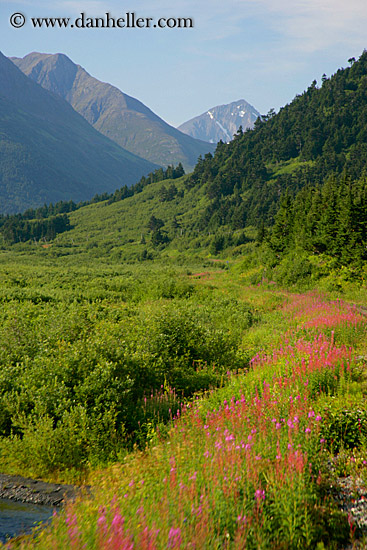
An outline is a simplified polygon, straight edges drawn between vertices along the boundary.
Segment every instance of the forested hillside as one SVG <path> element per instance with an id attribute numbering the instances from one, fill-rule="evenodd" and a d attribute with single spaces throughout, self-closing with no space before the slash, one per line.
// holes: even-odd
<path id="1" fill-rule="evenodd" d="M 317 255 L 327 253 L 333 257 L 339 266 L 351 264 L 360 266 L 367 258 L 367 180 L 366 175 L 355 181 L 344 176 L 338 180 L 334 178 L 330 178 L 323 187 L 317 186 L 306 186 L 293 199 L 288 192 L 283 197 L 268 240 L 272 250 L 279 254 L 283 254 L 295 248 Z"/>
<path id="2" fill-rule="evenodd" d="M 56 514 L 46 528 L 5 543 L 8 550 L 123 549 L 331 550 L 364 547 L 367 536 L 366 490 L 367 470 L 367 388 L 366 303 L 367 177 L 364 171 L 367 149 L 365 136 L 367 53 L 359 61 L 309 89 L 278 113 L 259 119 L 253 132 L 239 132 L 231 144 L 219 143 L 215 155 L 200 160 L 192 174 L 186 176 L 181 165 L 155 170 L 130 188 L 124 186 L 111 193 L 103 192 L 86 203 L 59 202 L 0 219 L 0 460 L 3 473 L 89 485 L 87 491 Z"/>
<path id="3" fill-rule="evenodd" d="M 49 242 L 62 232 L 52 244 L 53 255 L 86 254 L 99 257 L 109 253 L 116 259 L 133 261 L 186 254 L 203 257 L 222 255 L 237 257 L 242 255 L 258 266 L 265 265 L 266 276 L 287 284 L 294 284 L 316 272 L 318 277 L 348 267 L 348 276 L 363 278 L 361 267 L 366 259 L 367 188 L 364 169 L 367 158 L 367 86 L 367 52 L 357 61 L 351 59 L 349 68 L 340 70 L 330 78 L 324 76 L 320 88 L 315 83 L 276 114 L 270 113 L 257 121 L 254 131 L 239 132 L 230 144 L 219 143 L 214 156 L 209 154 L 199 160 L 193 173 L 185 177 L 182 165 L 156 170 L 130 188 L 125 186 L 112 193 L 100 193 L 88 203 L 60 203 L 15 216 L 0 219 L 4 245 L 33 239 L 35 245 L 41 239 Z M 265 277 L 259 266 L 253 280 Z"/>
<path id="4" fill-rule="evenodd" d="M 209 154 L 197 164 L 188 184 L 194 186 L 205 185 L 206 193 L 211 202 L 200 221 L 200 227 L 217 227 L 228 224 L 234 229 L 250 224 L 260 225 L 261 221 L 271 225 L 278 207 L 280 196 L 288 188 L 293 195 L 307 184 L 322 184 L 328 176 L 346 171 L 353 180 L 360 177 L 367 161 L 367 54 L 365 51 L 357 62 L 351 59 L 349 68 L 339 70 L 331 78 L 323 77 L 319 88 L 315 80 L 306 91 L 280 110 L 277 115 L 272 111 L 257 121 L 253 131 L 239 132 L 230 144 L 219 143 L 214 157 Z"/>
<path id="5" fill-rule="evenodd" d="M 13 244 L 19 242 L 43 240 L 48 241 L 55 238 L 58 234 L 70 230 L 71 226 L 66 213 L 70 213 L 89 205 L 105 201 L 109 204 L 117 202 L 140 193 L 149 184 L 167 180 L 175 180 L 184 175 L 184 168 L 180 163 L 177 167 L 169 166 L 165 170 L 160 168 L 143 177 L 135 184 L 130 187 L 124 186 L 111 193 L 107 192 L 95 195 L 90 201 L 82 201 L 78 203 L 71 201 L 59 201 L 54 204 L 44 205 L 38 208 L 31 208 L 21 213 L 9 215 L 0 215 L 0 232 L 6 244 Z M 168 188 L 163 187 L 160 191 L 160 198 L 164 201 L 174 199 L 179 192 L 172 181 Z"/>

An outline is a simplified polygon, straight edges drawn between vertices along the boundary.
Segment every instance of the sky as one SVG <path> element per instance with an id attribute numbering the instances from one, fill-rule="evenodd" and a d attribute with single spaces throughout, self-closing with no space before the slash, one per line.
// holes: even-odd
<path id="1" fill-rule="evenodd" d="M 348 66 L 348 58 L 358 58 L 367 45 L 367 0 L 127 0 L 123 2 L 116 0 L 56 0 L 51 4 L 49 0 L 0 0 L 0 49 L 5 55 L 21 57 L 33 51 L 48 53 L 64 53 L 98 79 L 113 84 L 124 92 L 140 100 L 168 123 L 176 126 L 216 106 L 244 98 L 263 115 L 273 107 L 276 111 L 306 89 L 315 78 L 319 83 L 323 74 L 330 76 L 340 68 Z M 115 19 L 124 18 L 128 12 L 143 18 L 152 17 L 155 23 L 161 18 L 193 18 L 193 28 L 41 28 L 33 28 L 30 19 L 41 17 L 70 17 L 72 23 L 83 12 L 86 18 L 105 17 L 106 12 Z M 14 13 L 24 14 L 26 22 L 22 28 L 13 28 L 9 20 Z"/>

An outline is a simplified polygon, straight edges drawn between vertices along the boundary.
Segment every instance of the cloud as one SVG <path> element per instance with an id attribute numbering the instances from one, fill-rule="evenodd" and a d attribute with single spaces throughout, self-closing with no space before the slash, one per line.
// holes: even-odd
<path id="1" fill-rule="evenodd" d="M 240 0 L 243 6 L 250 3 L 258 8 L 259 12 L 264 14 L 268 24 L 293 45 L 296 49 L 312 53 L 336 44 L 345 43 L 359 45 L 365 41 L 365 31 L 367 23 L 367 3 L 363 0 L 321 0 L 276 0 Z"/>
<path id="2" fill-rule="evenodd" d="M 298 50 L 311 53 L 329 47 L 337 43 L 345 43 L 359 45 L 365 40 L 367 21 L 367 0 L 228 0 L 224 3 L 220 0 L 176 0 L 172 6 L 172 1 L 158 0 L 154 3 L 154 11 L 165 10 L 170 10 L 172 15 L 182 12 L 188 15 L 193 15 L 202 33 L 199 41 L 214 41 L 233 36 L 244 31 L 249 22 L 256 18 L 262 22 L 264 30 L 268 29 L 278 34 L 280 40 Z M 137 9 L 152 10 L 150 0 L 142 0 L 133 3 Z"/>
<path id="3" fill-rule="evenodd" d="M 193 17 L 196 26 L 191 34 L 193 46 L 204 51 L 213 45 L 214 52 L 222 46 L 222 55 L 240 55 L 233 53 L 233 40 L 239 37 L 246 37 L 253 28 L 257 27 L 252 46 L 247 39 L 246 47 L 255 48 L 259 51 L 267 48 L 265 42 L 270 35 L 274 36 L 272 52 L 285 53 L 313 54 L 342 44 L 349 51 L 360 51 L 364 48 L 367 23 L 367 0 L 225 0 L 174 0 L 157 0 L 153 3 L 149 0 L 126 0 L 122 5 L 120 0 L 57 0 L 50 4 L 49 0 L 0 0 L 0 4 L 11 6 L 32 6 L 35 11 L 43 10 L 46 15 L 74 16 L 82 11 L 91 16 L 101 16 L 108 11 L 115 17 L 128 11 L 134 11 L 141 16 L 150 17 Z"/>

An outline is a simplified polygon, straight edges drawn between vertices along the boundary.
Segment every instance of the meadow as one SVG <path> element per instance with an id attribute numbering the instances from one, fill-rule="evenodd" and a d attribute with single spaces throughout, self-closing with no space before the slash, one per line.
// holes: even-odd
<path id="1" fill-rule="evenodd" d="M 184 175 L 182 165 L 157 170 L 134 184 L 78 204 L 62 201 L 0 219 L 0 459 L 2 472 L 92 487 L 56 515 L 51 524 L 4 545 L 8 548 L 127 550 L 190 549 L 344 549 L 366 545 L 367 506 L 361 517 L 344 506 L 343 499 L 362 502 L 360 491 L 367 479 L 366 340 L 366 272 L 367 182 L 365 174 L 365 87 L 367 52 L 358 61 L 311 86 L 277 114 L 273 110 L 258 120 L 253 131 L 238 131 L 229 145 L 219 141 L 215 154 L 199 158 L 192 174 Z"/>
<path id="2" fill-rule="evenodd" d="M 184 265 L 150 262 L 126 265 L 111 261 L 79 262 L 72 258 L 34 257 L 17 252 L 3 252 L 1 270 L 1 318 L 0 349 L 2 365 L 0 407 L 1 434 L 0 447 L 2 471 L 93 486 L 92 496 L 87 493 L 55 516 L 50 527 L 37 529 L 34 536 L 7 543 L 6 548 L 85 548 L 108 549 L 218 548 L 248 549 L 342 548 L 354 537 L 363 535 L 355 521 L 337 508 L 331 492 L 339 476 L 367 477 L 366 437 L 367 431 L 365 361 L 366 317 L 358 305 L 350 305 L 350 299 L 363 305 L 363 289 L 344 299 L 314 291 L 301 293 L 279 289 L 272 281 L 250 285 L 251 269 L 244 273 L 242 263 L 194 260 Z"/>
<path id="3" fill-rule="evenodd" d="M 7 259 L 1 274 L 1 306 L 0 353 L 1 358 L 0 433 L 0 448 L 3 472 L 45 477 L 67 481 L 82 481 L 91 465 L 114 461 L 136 446 L 144 448 L 154 428 L 170 419 L 170 413 L 195 394 L 222 385 L 228 371 L 236 372 L 247 367 L 250 358 L 248 352 L 241 344 L 242 335 L 257 321 L 257 315 L 252 306 L 245 301 L 237 299 L 236 292 L 218 292 L 215 284 L 202 285 L 199 278 L 187 268 L 109 265 L 99 262 L 99 266 L 83 265 L 65 261 L 39 262 L 36 268 L 31 260 L 21 265 L 18 258 L 13 264 Z"/>

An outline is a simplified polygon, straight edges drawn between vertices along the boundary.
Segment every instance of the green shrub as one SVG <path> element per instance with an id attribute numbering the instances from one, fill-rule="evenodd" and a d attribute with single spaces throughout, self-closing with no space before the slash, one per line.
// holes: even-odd
<path id="1" fill-rule="evenodd" d="M 323 424 L 323 436 L 326 441 L 328 446 L 333 452 L 337 452 L 342 448 L 350 449 L 359 448 L 366 443 L 367 431 L 367 411 L 358 408 L 352 409 L 330 410 L 326 411 Z"/>

